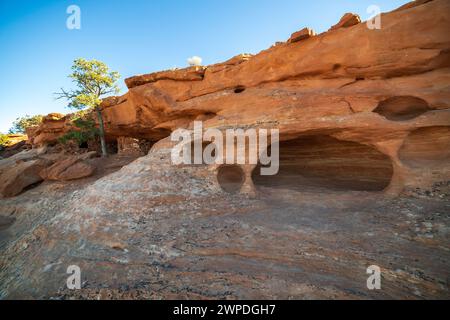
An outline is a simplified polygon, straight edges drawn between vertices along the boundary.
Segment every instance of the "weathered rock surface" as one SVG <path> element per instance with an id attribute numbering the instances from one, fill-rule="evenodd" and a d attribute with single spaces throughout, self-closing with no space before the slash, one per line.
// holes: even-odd
<path id="1" fill-rule="evenodd" d="M 78 179 L 92 175 L 97 167 L 93 164 L 89 163 L 89 159 L 93 158 L 97 152 L 91 152 L 75 155 L 65 155 L 61 152 L 57 153 L 51 152 L 46 147 L 23 151 L 5 159 L 0 160 L 0 194 L 4 197 L 10 197 L 18 194 L 27 187 L 43 180 L 71 180 Z"/>
<path id="2" fill-rule="evenodd" d="M 49 160 L 39 159 L 34 160 L 26 161 L 17 161 L 14 166 L 1 174 L 0 179 L 0 197 L 10 197 L 14 196 L 18 194 L 25 188 L 35 183 L 42 181 L 42 179 L 39 173 L 42 170 L 49 164 Z"/>
<path id="3" fill-rule="evenodd" d="M 312 186 L 304 190 L 262 188 L 262 197 L 250 199 L 240 194 L 230 195 L 220 189 L 215 172 L 208 172 L 201 166 L 173 166 L 170 161 L 171 144 L 164 140 L 152 148 L 150 153 L 116 172 L 74 191 L 73 184 L 44 184 L 19 196 L 0 202 L 3 213 L 14 212 L 15 223 L 0 232 L 0 298 L 177 299 L 406 299 L 449 299 L 448 285 L 450 255 L 447 249 L 450 222 L 448 213 L 450 185 L 438 185 L 427 195 L 415 191 L 391 200 L 375 193 L 356 191 L 330 191 Z M 382 273 L 382 290 L 368 290 L 366 268 L 374 264 L 380 266 Z M 68 290 L 66 286 L 69 265 L 78 265 L 82 273 L 82 290 Z"/>
<path id="4" fill-rule="evenodd" d="M 312 29 L 308 28 L 303 28 L 303 29 L 297 32 L 293 33 L 288 41 L 288 42 L 292 43 L 307 39 L 311 37 L 316 35 L 314 31 Z"/>
<path id="5" fill-rule="evenodd" d="M 16 163 L 23 161 L 27 161 L 35 159 L 45 154 L 47 150 L 46 146 L 41 148 L 37 148 L 29 150 L 25 150 L 14 155 L 10 157 L 0 160 L 0 175 L 1 175 L 9 169 L 14 167 Z"/>
<path id="6" fill-rule="evenodd" d="M 70 128 L 69 119 L 70 118 L 58 113 L 51 113 L 43 118 L 42 123 L 38 128 L 34 128 L 27 132 L 29 139 L 29 143 L 35 146 L 42 146 L 46 144 L 51 144 L 56 143 L 58 138 L 65 134 Z"/>
<path id="7" fill-rule="evenodd" d="M 330 30 L 334 30 L 342 28 L 347 28 L 358 24 L 361 23 L 361 20 L 359 16 L 355 14 L 351 13 L 346 13 L 340 20 L 336 25 L 332 26 Z"/>
<path id="8" fill-rule="evenodd" d="M 199 81 L 203 80 L 205 68 L 198 66 L 194 66 L 184 69 L 178 69 L 153 73 L 151 74 L 141 75 L 125 79 L 125 82 L 128 88 L 132 88 L 138 86 L 163 80 L 178 81 Z"/>
<path id="9" fill-rule="evenodd" d="M 39 172 L 40 176 L 45 180 L 58 180 L 65 181 L 78 179 L 82 178 L 87 177 L 93 174 L 96 168 L 94 165 L 90 164 L 85 161 L 97 155 L 97 152 L 90 152 L 83 154 L 70 156 L 55 163 L 51 166 L 44 169 Z"/>
<path id="10" fill-rule="evenodd" d="M 5 216 L 0 215 L 0 230 L 4 230 L 5 229 L 12 225 L 15 221 L 15 218 L 11 217 Z"/>

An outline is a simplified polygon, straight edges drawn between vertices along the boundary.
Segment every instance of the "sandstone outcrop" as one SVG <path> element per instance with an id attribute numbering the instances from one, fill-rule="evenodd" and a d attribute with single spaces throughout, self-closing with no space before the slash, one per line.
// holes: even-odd
<path id="1" fill-rule="evenodd" d="M 29 150 L 25 150 L 14 155 L 10 157 L 0 160 L 0 175 L 1 175 L 5 172 L 11 168 L 15 166 L 16 163 L 23 161 L 27 161 L 35 159 L 43 155 L 47 152 L 47 148 L 45 147 L 41 147 L 43 148 L 37 148 Z"/>
<path id="2" fill-rule="evenodd" d="M 42 147 L 23 151 L 5 159 L 0 160 L 0 197 L 11 197 L 17 195 L 27 187 L 43 180 L 58 180 L 62 181 L 78 179 L 92 175 L 97 167 L 88 160 L 96 156 L 97 152 L 90 152 L 74 155 L 65 155 L 61 152 L 49 152 L 48 148 Z"/>
<path id="3" fill-rule="evenodd" d="M 70 117 L 57 113 L 51 113 L 43 118 L 42 123 L 39 127 L 30 129 L 27 133 L 29 137 L 29 143 L 35 146 L 41 146 L 49 144 L 55 144 L 58 138 L 65 134 L 70 128 Z"/>
<path id="4" fill-rule="evenodd" d="M 87 177 L 93 174 L 96 168 L 95 166 L 85 161 L 92 158 L 98 154 L 95 152 L 89 152 L 84 154 L 78 155 L 69 156 L 64 159 L 58 161 L 51 166 L 44 169 L 39 172 L 40 176 L 45 180 L 56 180 L 65 181 L 78 179 L 82 178 Z"/>
<path id="5" fill-rule="evenodd" d="M 20 193 L 24 189 L 29 186 L 43 180 L 39 174 L 39 172 L 49 165 L 49 161 L 44 159 L 35 159 L 37 160 L 24 161 L 18 160 L 14 166 L 10 168 L 6 171 L 1 174 L 0 179 L 0 197 L 11 197 L 16 195 Z"/>
<path id="6" fill-rule="evenodd" d="M 138 86 L 163 80 L 180 81 L 199 81 L 203 80 L 205 68 L 198 66 L 193 66 L 188 68 L 171 70 L 158 72 L 150 74 L 135 76 L 124 80 L 128 88 L 132 88 Z"/>
<path id="7" fill-rule="evenodd" d="M 7 228 L 0 236 L 0 299 L 119 299 L 123 298 L 168 299 L 449 299 L 450 267 L 448 206 L 450 197 L 449 166 L 450 124 L 449 1 L 435 0 L 417 2 L 382 16 L 382 30 L 370 30 L 362 23 L 311 37 L 305 41 L 281 43 L 256 55 L 242 55 L 212 66 L 135 77 L 128 81 L 131 90 L 123 96 L 106 99 L 103 106 L 109 142 L 117 138 L 119 153 L 137 149 L 137 141 L 156 142 L 148 154 L 94 181 L 80 181 L 81 188 L 74 183 L 44 183 L 25 194 L 1 201 L 1 213 L 14 218 L 0 220 L 0 229 Z M 173 165 L 170 158 L 174 143 L 167 136 L 178 127 L 191 128 L 193 120 L 202 120 L 205 128 L 280 128 L 280 170 L 277 176 L 261 176 L 258 169 L 262 165 Z M 38 130 L 38 144 L 52 144 L 66 125 L 66 120 L 62 118 L 44 123 Z M 383 271 L 382 290 L 367 290 L 367 265 L 379 265 Z M 44 149 L 33 149 L 0 161 L 0 173 L 16 161 L 47 156 Z M 81 267 L 83 280 L 81 290 L 66 290 L 69 265 Z M 385 197 L 382 191 L 397 193 L 405 189 L 399 197 Z"/>
<path id="8" fill-rule="evenodd" d="M 344 185 L 356 188 L 366 183 L 379 191 L 398 193 L 406 187 L 430 186 L 434 181 L 450 179 L 450 161 L 442 162 L 439 167 L 411 166 L 402 151 L 429 142 L 426 153 L 437 154 L 437 150 L 450 143 L 446 131 L 450 124 L 450 39 L 448 35 L 450 28 L 450 3 L 445 0 L 417 1 L 382 16 L 382 29 L 370 30 L 356 15 L 346 14 L 332 30 L 312 37 L 305 41 L 280 43 L 255 55 L 240 55 L 222 64 L 165 71 L 132 77 L 125 80 L 129 90 L 124 96 L 107 98 L 102 105 L 108 140 L 112 140 L 122 137 L 147 140 L 153 143 L 167 137 L 177 128 L 191 128 L 193 120 L 203 120 L 205 128 L 277 128 L 286 153 L 295 152 L 295 148 L 303 148 L 299 159 L 308 159 L 317 174 L 310 178 L 317 182 L 321 180 L 325 167 L 320 168 L 320 162 L 315 162 L 313 151 L 322 153 L 330 177 L 337 177 L 330 185 L 341 185 L 340 168 L 346 168 Z M 55 138 L 59 130 L 64 132 L 65 120 L 43 123 L 34 140 L 34 144 L 42 144 Z M 246 179 L 241 190 L 255 190 L 255 177 L 252 173 L 253 167 L 244 167 Z M 382 169 L 379 174 L 367 169 L 373 165 Z M 437 143 L 428 137 L 442 136 Z M 347 156 L 342 151 L 353 150 Z M 313 35 L 310 31 L 301 34 Z"/>
<path id="9" fill-rule="evenodd" d="M 330 30 L 334 30 L 342 28 L 347 28 L 358 24 L 361 23 L 361 20 L 359 16 L 355 14 L 351 13 L 346 13 L 340 20 L 336 25 L 332 26 Z"/>
<path id="10" fill-rule="evenodd" d="M 293 33 L 288 41 L 290 43 L 292 43 L 307 39 L 311 37 L 316 35 L 314 31 L 312 29 L 308 28 L 303 28 L 303 29 L 297 32 Z"/>

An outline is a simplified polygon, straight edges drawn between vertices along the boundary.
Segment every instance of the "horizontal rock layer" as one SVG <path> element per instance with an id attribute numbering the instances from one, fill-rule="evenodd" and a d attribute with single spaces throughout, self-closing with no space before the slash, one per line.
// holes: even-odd
<path id="1" fill-rule="evenodd" d="M 446 180 L 450 175 L 448 166 L 437 168 L 438 174 L 430 174 L 429 167 L 422 168 L 412 167 L 401 160 L 398 152 L 402 145 L 421 138 L 408 139 L 422 128 L 447 134 L 439 128 L 450 126 L 450 39 L 448 35 L 450 28 L 450 2 L 443 0 L 415 2 L 381 16 L 381 29 L 371 30 L 354 15 L 346 14 L 334 29 L 315 36 L 309 31 L 307 37 L 276 45 L 255 55 L 239 55 L 224 63 L 205 67 L 192 67 L 137 76 L 125 80 L 129 90 L 124 96 L 107 98 L 102 105 L 108 140 L 123 137 L 149 140 L 155 142 L 168 136 L 176 128 L 191 128 L 193 120 L 204 120 L 204 128 L 279 128 L 282 141 L 306 136 L 317 135 L 368 146 L 387 156 L 393 169 L 389 190 L 398 191 L 406 185 L 429 184 L 437 178 Z M 55 139 L 67 126 L 67 119 L 45 122 L 33 139 L 34 144 L 42 144 Z"/>

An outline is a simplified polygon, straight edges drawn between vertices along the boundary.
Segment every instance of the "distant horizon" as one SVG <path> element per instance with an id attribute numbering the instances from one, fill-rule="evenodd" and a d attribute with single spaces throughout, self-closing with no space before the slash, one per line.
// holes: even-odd
<path id="1" fill-rule="evenodd" d="M 370 15 L 366 9 L 372 4 L 378 5 L 382 12 L 390 11 L 410 1 L 401 0 L 389 1 L 385 0 L 373 1 L 363 0 L 356 3 L 344 0 L 331 3 L 321 0 L 311 3 L 306 1 L 290 0 L 278 1 L 276 7 L 271 0 L 250 0 L 243 3 L 235 1 L 224 2 L 199 0 L 192 3 L 176 0 L 160 2 L 137 1 L 131 5 L 118 1 L 36 1 L 25 0 L 20 2 L 7 0 L 0 3 L 0 40 L 6 50 L 0 51 L 0 68 L 3 76 L 0 81 L 1 109 L 0 132 L 7 133 L 16 118 L 27 115 L 45 115 L 52 112 L 67 114 L 74 111 L 66 107 L 67 103 L 54 99 L 53 93 L 63 87 L 68 89 L 73 87 L 68 76 L 73 60 L 79 57 L 102 60 L 113 70 L 121 74 L 119 85 L 123 95 L 127 90 L 124 79 L 135 75 L 188 66 L 187 59 L 193 56 L 202 57 L 202 66 L 221 62 L 242 53 L 255 54 L 277 42 L 287 40 L 292 33 L 306 27 L 312 28 L 318 33 L 326 31 L 347 12 L 359 14 L 362 20 L 367 20 Z M 81 9 L 81 30 L 70 30 L 65 26 L 69 15 L 66 10 L 72 3 Z"/>

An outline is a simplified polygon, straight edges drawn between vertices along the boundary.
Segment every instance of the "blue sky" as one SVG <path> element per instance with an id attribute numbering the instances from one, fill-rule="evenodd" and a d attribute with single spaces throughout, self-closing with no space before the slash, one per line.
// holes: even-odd
<path id="1" fill-rule="evenodd" d="M 106 62 L 112 69 L 120 72 L 122 93 L 127 91 L 122 79 L 131 76 L 176 67 L 186 67 L 186 58 L 196 55 L 202 57 L 205 65 L 222 61 L 240 53 L 256 53 L 267 48 L 275 42 L 288 39 L 290 34 L 306 26 L 313 28 L 317 32 L 325 31 L 346 12 L 357 12 L 365 21 L 370 15 L 365 11 L 369 5 L 376 4 L 385 13 L 409 1 L 403 0 L 244 0 L 121 0 L 49 1 L 29 0 L 0 0 L 0 114 L 0 132 L 7 132 L 15 118 L 23 115 L 46 114 L 52 112 L 70 113 L 64 101 L 54 99 L 53 93 L 61 87 L 70 88 L 72 83 L 67 78 L 73 60 L 78 57 L 93 58 Z M 81 8 L 81 30 L 70 30 L 66 28 L 67 8 L 71 3 Z"/>

